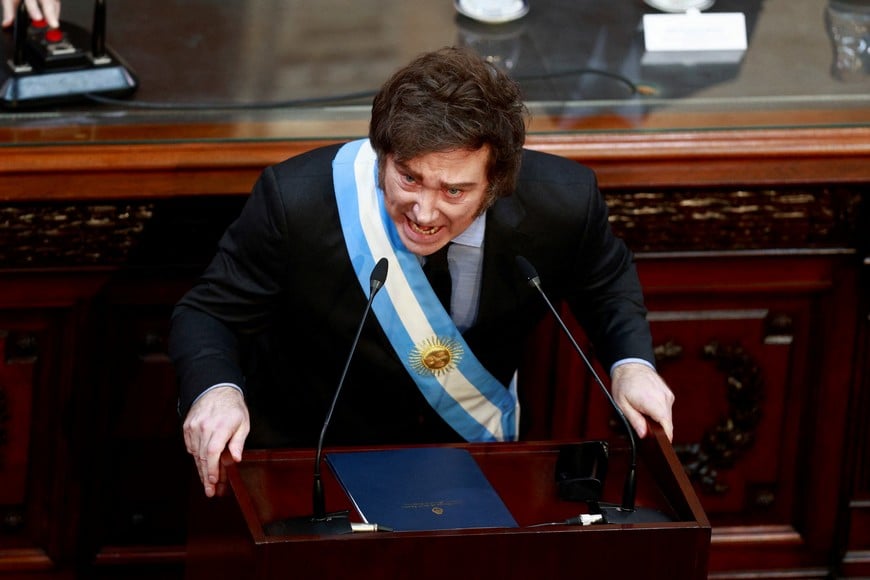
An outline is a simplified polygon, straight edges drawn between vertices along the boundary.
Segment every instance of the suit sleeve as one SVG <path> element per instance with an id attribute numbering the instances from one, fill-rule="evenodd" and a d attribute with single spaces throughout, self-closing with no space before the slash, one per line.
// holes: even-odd
<path id="1" fill-rule="evenodd" d="M 598 357 L 607 369 L 618 360 L 631 357 L 641 358 L 655 364 L 652 342 L 642 290 L 635 266 L 633 254 L 621 239 L 615 236 L 608 219 L 608 209 L 594 179 L 589 187 L 584 228 L 580 237 L 582 241 L 573 265 L 574 289 L 568 297 L 568 304 L 595 347 Z"/>
<path id="2" fill-rule="evenodd" d="M 175 366 L 179 384 L 179 412 L 184 417 L 192 403 L 206 388 L 221 382 L 230 382 L 244 388 L 244 376 L 240 366 L 239 337 L 253 334 L 268 326 L 281 302 L 286 276 L 287 244 L 285 210 L 272 168 L 265 170 L 255 186 L 240 215 L 229 227 L 220 240 L 215 256 L 197 283 L 177 304 L 172 314 L 169 344 L 169 353 Z"/>

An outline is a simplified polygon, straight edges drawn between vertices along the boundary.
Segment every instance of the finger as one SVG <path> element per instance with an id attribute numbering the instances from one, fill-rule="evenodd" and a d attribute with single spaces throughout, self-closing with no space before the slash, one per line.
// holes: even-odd
<path id="1" fill-rule="evenodd" d="M 198 441 L 193 453 L 196 464 L 199 477 L 203 485 L 206 496 L 211 497 L 214 492 L 213 486 L 209 480 L 208 464 L 209 460 L 207 446 L 207 441 L 200 432 L 198 437 Z"/>
<path id="2" fill-rule="evenodd" d="M 183 432 L 186 450 L 192 457 L 196 466 L 197 474 L 204 486 L 207 484 L 207 473 L 206 468 L 207 462 L 207 458 L 201 447 L 201 430 L 194 427 L 192 420 L 188 417 L 183 426 Z M 206 495 L 208 495 L 208 489 L 206 485 Z"/>
<path id="3" fill-rule="evenodd" d="M 624 390 L 620 389 L 615 395 L 614 399 L 618 407 L 622 412 L 624 416 L 636 433 L 639 438 L 645 437 L 647 429 L 647 424 L 645 419 L 641 413 L 635 409 L 634 405 L 629 401 Z"/>
<path id="4" fill-rule="evenodd" d="M 651 418 L 660 424 L 669 441 L 673 441 L 673 425 L 672 410 L 674 399 L 672 392 L 666 388 L 660 399 L 656 400 L 655 404 L 650 413 Z"/>
<path id="5" fill-rule="evenodd" d="M 59 18 L 60 16 L 61 4 L 60 0 L 45 0 L 42 4 L 42 14 L 49 27 L 56 28 L 60 26 Z"/>
<path id="6" fill-rule="evenodd" d="M 44 20 L 44 16 L 39 3 L 38 0 L 25 0 L 25 3 L 28 13 L 33 20 Z"/>
<path id="7" fill-rule="evenodd" d="M 227 465 L 232 463 L 232 458 L 227 454 L 222 454 L 219 463 L 219 475 L 218 480 L 215 485 L 215 496 L 224 496 L 228 487 L 228 482 L 226 466 Z"/>
<path id="8" fill-rule="evenodd" d="M 244 443 L 249 431 L 248 427 L 239 427 L 233 435 L 227 446 L 230 453 L 234 461 L 239 462 L 241 461 L 244 447 Z"/>
<path id="9" fill-rule="evenodd" d="M 673 425 L 672 421 L 668 420 L 663 422 L 662 420 L 661 425 L 669 441 L 673 443 Z"/>
<path id="10" fill-rule="evenodd" d="M 203 486 L 204 492 L 207 497 L 213 497 L 215 494 L 215 486 L 209 481 L 208 468 L 208 456 L 201 456 L 198 454 L 196 458 L 195 457 L 199 477 Z"/>
<path id="11" fill-rule="evenodd" d="M 197 470 L 197 474 L 204 488 L 205 495 L 211 497 L 214 493 L 214 487 L 209 480 L 209 461 L 207 444 L 200 430 L 192 427 L 189 430 L 185 428 L 185 438 L 188 451 L 192 456 Z"/>
<path id="12" fill-rule="evenodd" d="M 215 488 L 220 479 L 220 457 L 227 444 L 228 434 L 224 431 L 220 430 L 212 433 L 205 448 L 205 481 L 212 494 L 214 494 Z"/>
<path id="13" fill-rule="evenodd" d="M 648 430 L 648 425 L 645 417 L 631 406 L 627 405 L 623 407 L 623 412 L 626 418 L 635 431 L 638 437 L 642 438 L 646 437 Z"/>
<path id="14" fill-rule="evenodd" d="M 2 7 L 2 15 L 3 13 L 2 26 L 7 27 L 11 25 L 15 19 L 16 11 L 16 7 L 14 4 L 13 0 L 3 0 L 0 4 Z"/>
<path id="15" fill-rule="evenodd" d="M 186 449 L 189 454 L 195 456 L 199 446 L 198 443 L 198 431 L 193 428 L 189 416 L 183 425 L 183 435 Z"/>

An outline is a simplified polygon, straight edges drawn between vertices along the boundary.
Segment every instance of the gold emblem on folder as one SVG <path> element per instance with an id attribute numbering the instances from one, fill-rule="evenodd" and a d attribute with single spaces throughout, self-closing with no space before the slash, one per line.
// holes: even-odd
<path id="1" fill-rule="evenodd" d="M 436 337 L 426 338 L 414 348 L 409 356 L 409 361 L 413 369 L 419 374 L 424 375 L 428 374 L 439 375 L 449 372 L 454 369 L 461 359 L 463 354 L 463 348 L 459 342 L 451 338 Z"/>

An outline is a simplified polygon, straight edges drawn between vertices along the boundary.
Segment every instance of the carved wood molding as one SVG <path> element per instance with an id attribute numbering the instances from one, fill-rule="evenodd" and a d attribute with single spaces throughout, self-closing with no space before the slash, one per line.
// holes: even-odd
<path id="1" fill-rule="evenodd" d="M 864 191 L 860 186 L 820 187 L 805 186 L 797 188 L 644 190 L 608 192 L 606 197 L 610 210 L 610 220 L 615 232 L 636 252 L 725 251 L 788 248 L 850 248 L 858 245 Z M 128 201 L 91 203 L 84 201 L 8 204 L 0 208 L 0 268 L 106 265 L 122 264 L 146 232 L 160 236 L 165 234 L 151 226 L 157 213 L 165 217 L 174 211 L 163 204 L 167 201 L 133 202 L 141 194 L 131 193 Z M 191 203 L 202 203 L 201 214 L 207 218 L 215 199 L 203 199 Z M 189 231 L 167 232 L 182 240 Z M 235 198 L 220 197 L 225 200 L 244 200 L 244 196 Z"/>
<path id="2" fill-rule="evenodd" d="M 149 204 L 108 203 L 100 204 L 70 203 L 66 204 L 41 204 L 11 205 L 0 207 L 0 267 L 44 266 L 67 266 L 96 264 L 109 265 L 122 262 L 143 232 L 146 224 L 152 217 L 153 206 Z"/>
<path id="3" fill-rule="evenodd" d="M 691 480 L 696 481 L 704 493 L 712 495 L 724 495 L 730 488 L 719 478 L 719 470 L 733 467 L 742 454 L 755 443 L 755 432 L 762 416 L 761 402 L 764 396 L 764 382 L 759 364 L 738 344 L 727 346 L 712 340 L 703 347 L 702 357 L 712 362 L 725 377 L 726 393 L 728 405 L 728 414 L 706 431 L 700 442 L 674 446 L 675 450 Z M 666 352 L 674 353 L 676 348 L 672 344 Z"/>
<path id="4" fill-rule="evenodd" d="M 853 247 L 857 244 L 863 187 L 784 187 L 754 189 L 648 190 L 607 193 L 606 197 L 610 212 L 610 221 L 615 231 L 634 251 L 739 250 L 786 248 Z"/>

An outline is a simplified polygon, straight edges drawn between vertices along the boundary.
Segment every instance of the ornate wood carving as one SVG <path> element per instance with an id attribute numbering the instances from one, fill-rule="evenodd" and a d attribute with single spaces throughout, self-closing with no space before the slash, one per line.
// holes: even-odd
<path id="1" fill-rule="evenodd" d="M 857 189 L 820 187 L 806 188 L 715 190 L 611 192 L 607 196 L 612 226 L 634 251 L 731 250 L 786 248 L 809 248 L 854 245 L 861 195 Z"/>
<path id="2" fill-rule="evenodd" d="M 636 252 L 790 248 L 853 247 L 856 243 L 861 197 L 859 188 L 843 186 L 770 189 L 708 190 L 610 191 L 606 193 L 611 222 L 617 234 Z M 48 203 L 16 204 L 0 208 L 0 267 L 35 267 L 97 265 L 115 265 L 123 263 L 154 219 L 157 208 L 154 203 Z M 183 237 L 185 232 L 173 232 Z"/>
<path id="3" fill-rule="evenodd" d="M 725 375 L 728 405 L 728 413 L 706 432 L 700 442 L 674 446 L 689 477 L 698 483 L 704 493 L 717 495 L 727 493 L 729 487 L 719 479 L 719 470 L 732 467 L 739 458 L 755 441 L 755 432 L 762 415 L 761 402 L 764 395 L 764 385 L 760 367 L 748 353 L 739 345 L 726 346 L 713 340 L 704 346 L 702 356 L 715 364 L 717 369 Z"/>
<path id="4" fill-rule="evenodd" d="M 115 264 L 123 261 L 143 231 L 146 223 L 152 216 L 152 206 L 148 204 L 70 204 L 11 205 L 0 207 L 0 267 L 45 266 L 64 266 L 98 264 Z"/>

